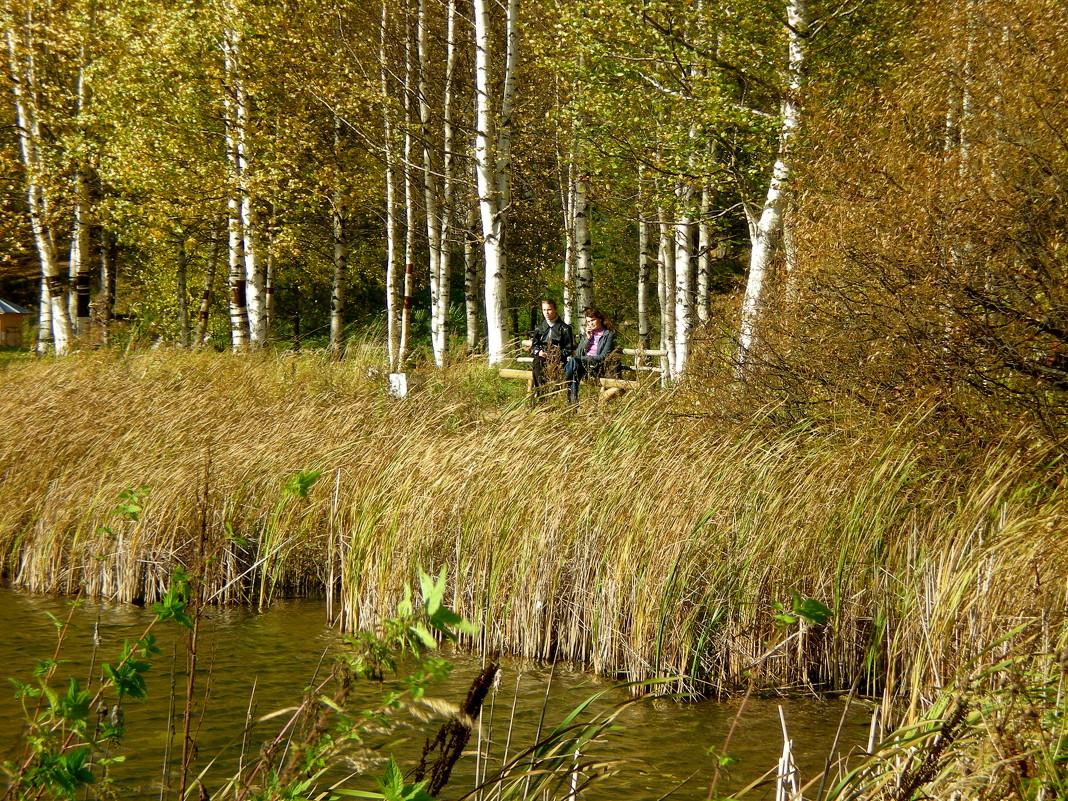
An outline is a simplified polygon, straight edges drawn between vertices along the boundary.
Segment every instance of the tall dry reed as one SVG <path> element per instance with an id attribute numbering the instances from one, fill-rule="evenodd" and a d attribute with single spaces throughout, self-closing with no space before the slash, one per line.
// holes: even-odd
<path id="1" fill-rule="evenodd" d="M 345 628 L 364 626 L 392 607 L 419 567 L 434 573 L 445 566 L 457 611 L 485 623 L 478 646 L 531 656 L 578 659 L 600 672 L 636 680 L 676 674 L 682 687 L 717 695 L 748 685 L 797 689 L 861 686 L 924 701 L 924 694 L 1022 620 L 1033 619 L 1048 643 L 1062 632 L 1068 562 L 1062 543 L 1066 506 L 1062 466 L 1027 430 L 980 453 L 946 452 L 920 413 L 892 429 L 863 420 L 782 430 L 759 419 L 728 427 L 680 413 L 671 394 L 636 394 L 603 408 L 587 397 L 577 415 L 550 403 L 531 414 L 517 395 L 483 368 L 465 363 L 430 377 L 421 391 L 400 402 L 389 399 L 368 355 L 337 363 L 313 354 L 282 358 L 155 351 L 131 356 L 81 355 L 58 362 L 16 363 L 0 371 L 0 538 L 8 580 L 35 591 L 85 591 L 129 601 L 155 599 L 174 563 L 191 561 L 203 517 L 209 530 L 208 583 L 217 601 L 266 600 L 275 592 L 330 592 L 332 614 Z M 834 613 L 828 626 L 775 629 L 772 604 L 789 602 L 793 592 L 823 601 Z M 124 488 L 150 486 L 139 521 L 113 511 Z M 306 498 L 284 492 L 285 482 L 302 471 L 322 471 Z"/>

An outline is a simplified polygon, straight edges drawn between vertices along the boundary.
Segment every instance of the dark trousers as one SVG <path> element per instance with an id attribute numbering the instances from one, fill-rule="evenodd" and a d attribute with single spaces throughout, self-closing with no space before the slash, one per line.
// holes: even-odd
<path id="1" fill-rule="evenodd" d="M 573 403 L 577 403 L 578 397 L 578 390 L 580 382 L 587 374 L 596 373 L 597 369 L 595 365 L 593 368 L 578 357 L 572 356 L 567 361 L 565 368 L 565 374 L 568 385 L 569 395 L 569 401 Z"/>
<path id="2" fill-rule="evenodd" d="M 564 375 L 563 366 L 558 353 L 555 348 L 545 356 L 534 356 L 532 368 L 534 388 L 538 388 L 546 384 L 560 381 Z"/>

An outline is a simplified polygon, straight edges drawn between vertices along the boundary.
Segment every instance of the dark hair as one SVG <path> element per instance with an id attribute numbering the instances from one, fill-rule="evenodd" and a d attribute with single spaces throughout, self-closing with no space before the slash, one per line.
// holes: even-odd
<path id="1" fill-rule="evenodd" d="M 549 297 L 545 297 L 540 300 L 540 305 L 548 304 L 552 307 L 554 311 L 558 311 L 558 309 L 556 301 Z"/>
<path id="2" fill-rule="evenodd" d="M 598 320 L 603 328 L 610 328 L 603 313 L 595 307 L 591 306 L 585 308 L 582 314 L 586 317 L 591 317 Z"/>

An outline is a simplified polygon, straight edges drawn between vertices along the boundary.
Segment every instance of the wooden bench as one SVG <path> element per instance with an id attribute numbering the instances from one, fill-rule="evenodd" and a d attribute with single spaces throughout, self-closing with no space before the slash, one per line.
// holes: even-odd
<path id="1" fill-rule="evenodd" d="M 634 371 L 636 379 L 588 376 L 583 380 L 604 389 L 634 390 L 649 384 L 638 379 L 642 373 L 656 373 L 659 378 L 658 383 L 665 385 L 667 376 L 666 361 L 667 352 L 663 350 L 625 348 L 618 352 L 633 359 L 633 365 L 629 365 L 624 368 Z M 499 370 L 500 377 L 513 380 L 526 380 L 528 394 L 533 394 L 533 370 L 513 368 L 503 368 Z M 533 363 L 533 357 L 523 355 L 513 359 L 518 363 Z M 523 353 L 528 353 L 532 343 L 530 339 L 520 342 Z M 656 358 L 659 362 L 655 365 L 645 365 L 646 358 Z"/>

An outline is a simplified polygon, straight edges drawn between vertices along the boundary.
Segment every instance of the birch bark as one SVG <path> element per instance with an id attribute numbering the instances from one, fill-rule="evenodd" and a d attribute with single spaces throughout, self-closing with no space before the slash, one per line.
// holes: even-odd
<path id="1" fill-rule="evenodd" d="M 661 339 L 660 348 L 667 352 L 668 371 L 669 377 L 675 376 L 675 336 L 676 332 L 674 295 L 675 291 L 675 268 L 674 233 L 668 209 L 661 205 L 658 209 L 659 225 L 658 271 L 658 296 L 661 318 Z"/>
<path id="2" fill-rule="evenodd" d="M 645 181 L 639 168 L 638 183 L 638 191 L 637 214 L 639 241 L 637 291 L 637 319 L 638 325 L 639 347 L 648 350 L 650 341 L 649 300 L 649 283 L 650 269 L 649 246 L 649 223 L 646 216 Z"/>
<path id="3" fill-rule="evenodd" d="M 454 112 L 454 81 L 457 57 L 457 14 L 456 0 L 449 0 L 447 14 L 446 49 L 446 68 L 443 95 L 443 148 L 441 226 L 439 269 L 440 273 L 438 309 L 440 348 L 435 350 L 435 357 L 439 366 L 443 366 L 447 355 L 449 332 L 448 320 L 451 290 L 451 274 L 455 183 L 454 132 L 453 116 Z"/>
<path id="4" fill-rule="evenodd" d="M 474 157 L 483 243 L 485 279 L 485 301 L 488 361 L 492 365 L 501 362 L 506 356 L 508 311 L 507 298 L 507 265 L 504 247 L 504 221 L 510 194 L 509 180 L 511 139 L 511 116 L 515 87 L 517 0 L 509 0 L 507 7 L 505 75 L 502 92 L 499 130 L 494 140 L 495 127 L 491 105 L 491 30 L 487 0 L 474 0 L 476 127 Z"/>
<path id="5" fill-rule="evenodd" d="M 337 357 L 342 351 L 344 344 L 344 317 L 345 295 L 349 253 L 345 233 L 343 200 L 340 188 L 340 175 L 335 175 L 335 185 L 331 207 L 333 246 L 333 272 L 331 289 L 329 350 Z M 335 113 L 334 120 L 334 151 L 335 165 L 340 165 L 341 155 L 341 120 Z"/>
<path id="6" fill-rule="evenodd" d="M 409 23 L 409 7 L 406 2 L 403 24 L 405 61 L 404 68 L 404 96 L 403 111 L 404 125 L 403 160 L 405 219 L 405 233 L 403 249 L 404 271 L 404 290 L 401 316 L 397 371 L 402 373 L 407 358 L 411 304 L 411 289 L 413 266 L 414 238 L 416 228 L 415 207 L 415 190 L 412 172 L 413 123 L 414 66 Z"/>
<path id="7" fill-rule="evenodd" d="M 677 378 L 685 372 L 689 355 L 689 343 L 692 326 L 693 267 L 692 222 L 691 210 L 692 198 L 692 189 L 687 180 L 680 177 L 676 182 L 677 216 L 674 227 L 675 277 L 674 297 L 675 309 L 675 355 L 673 361 L 673 377 Z"/>
<path id="8" fill-rule="evenodd" d="M 90 230 L 88 218 L 90 211 L 90 195 L 85 166 L 81 158 L 76 158 L 72 180 L 73 197 L 71 238 L 69 254 L 69 274 L 72 291 L 69 300 L 69 311 L 72 323 L 72 334 L 77 340 L 88 336 L 90 326 L 90 289 L 89 282 Z M 87 91 L 85 72 L 85 52 L 83 47 L 80 52 L 79 64 L 76 82 L 75 105 L 75 118 L 80 129 L 82 116 L 86 113 Z"/>
<path id="9" fill-rule="evenodd" d="M 590 253 L 591 243 L 589 231 L 586 183 L 582 173 L 581 163 L 569 172 L 573 179 L 573 209 L 576 253 L 575 264 L 575 294 L 576 316 L 588 307 L 593 306 L 593 285 Z"/>
<path id="10" fill-rule="evenodd" d="M 426 0 L 419 0 L 416 15 L 416 58 L 417 88 L 416 101 L 418 108 L 422 162 L 422 176 L 429 269 L 431 342 L 436 365 L 441 368 L 444 363 L 443 321 L 441 317 L 441 292 L 442 220 L 440 188 L 433 159 L 430 124 L 430 110 L 428 80 L 430 65 Z"/>
<path id="11" fill-rule="evenodd" d="M 759 215 L 747 205 L 746 212 L 752 248 L 748 276 L 742 307 L 738 349 L 736 355 L 736 373 L 743 376 L 750 363 L 761 313 L 765 279 L 782 231 L 784 207 L 787 199 L 788 185 L 793 173 L 792 164 L 794 140 L 801 122 L 801 96 L 803 87 L 805 52 L 805 40 L 808 30 L 807 0 L 787 0 L 788 88 L 783 105 L 778 150 L 764 203 Z"/>
<path id="12" fill-rule="evenodd" d="M 563 280 L 563 319 L 566 324 L 571 325 L 575 312 L 575 269 L 576 253 L 574 177 L 574 166 L 572 158 L 561 151 L 558 141 L 557 153 L 559 172 L 560 199 L 562 215 L 562 225 L 564 237 Z"/>
<path id="13" fill-rule="evenodd" d="M 399 353 L 397 244 L 398 236 L 398 224 L 396 204 L 396 158 L 394 146 L 393 111 L 389 100 L 392 95 L 387 44 L 389 17 L 389 0 L 383 0 L 380 10 L 379 67 L 379 79 L 382 98 L 383 146 L 385 166 L 385 218 L 386 252 L 385 284 L 386 298 L 387 354 L 390 373 L 398 370 Z"/>
<path id="14" fill-rule="evenodd" d="M 702 188 L 700 214 L 698 225 L 698 243 L 695 308 L 698 322 L 702 324 L 707 323 L 710 317 L 710 294 L 711 272 L 712 244 L 709 220 L 711 209 L 711 191 L 707 184 Z"/>
<path id="15" fill-rule="evenodd" d="M 244 249 L 246 241 L 244 234 L 241 188 L 243 181 L 241 174 L 243 163 L 239 148 L 241 120 L 238 111 L 238 77 L 237 63 L 239 35 L 236 29 L 228 25 L 224 29 L 221 45 L 226 83 L 223 89 L 224 109 L 224 137 L 229 175 L 229 181 L 227 206 L 229 311 L 231 332 L 231 346 L 234 351 L 243 351 L 249 346 L 250 338 L 245 267 L 246 262 Z"/>
<path id="16" fill-rule="evenodd" d="M 42 271 L 42 307 L 48 306 L 47 316 L 42 310 L 40 319 L 43 327 L 46 317 L 50 323 L 51 335 L 56 355 L 61 356 L 69 352 L 72 338 L 72 328 L 68 305 L 68 290 L 61 272 L 49 215 L 49 203 L 43 181 L 45 172 L 41 151 L 41 127 L 35 94 L 37 80 L 33 56 L 33 42 L 29 32 L 33 24 L 30 19 L 27 29 L 28 41 L 21 42 L 24 52 L 20 53 L 17 33 L 13 27 L 8 27 L 6 33 L 11 81 L 15 104 L 21 157 L 26 176 L 26 195 L 31 227 Z M 47 340 L 40 338 L 39 343 Z"/>

